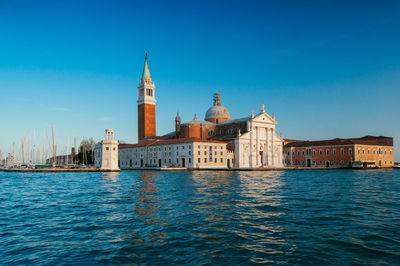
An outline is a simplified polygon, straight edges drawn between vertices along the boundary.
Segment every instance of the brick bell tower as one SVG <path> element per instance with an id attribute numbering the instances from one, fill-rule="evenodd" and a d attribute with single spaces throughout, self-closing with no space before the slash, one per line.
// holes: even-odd
<path id="1" fill-rule="evenodd" d="M 156 102 L 155 97 L 155 87 L 152 81 L 148 65 L 147 58 L 147 52 L 145 55 L 145 60 L 143 72 L 140 82 L 138 86 L 138 123 L 138 141 L 140 142 L 147 138 L 150 138 L 156 136 L 156 117 L 155 106 Z"/>

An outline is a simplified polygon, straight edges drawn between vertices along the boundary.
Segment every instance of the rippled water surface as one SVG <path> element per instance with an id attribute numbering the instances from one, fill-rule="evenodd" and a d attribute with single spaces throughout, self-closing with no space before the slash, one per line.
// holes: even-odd
<path id="1" fill-rule="evenodd" d="M 400 264 L 400 171 L 393 170 L 349 171 L 331 171 L 244 172 L 171 172 L 127 171 L 112 174 L 86 173 L 0 173 L 0 264 L 165 264 L 223 264 L 228 265 L 266 263 L 294 265 L 299 264 Z"/>

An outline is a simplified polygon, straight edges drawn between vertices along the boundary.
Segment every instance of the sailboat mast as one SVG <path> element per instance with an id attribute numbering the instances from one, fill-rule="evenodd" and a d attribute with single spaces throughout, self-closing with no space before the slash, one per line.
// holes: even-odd
<path id="1" fill-rule="evenodd" d="M 22 160 L 22 164 L 25 164 L 24 149 L 24 140 L 22 137 L 21 144 L 21 148 Z"/>
<path id="2" fill-rule="evenodd" d="M 45 164 L 45 128 L 43 128 L 43 137 L 42 152 L 42 163 Z"/>
<path id="3" fill-rule="evenodd" d="M 55 161 L 56 155 L 55 157 L 55 152 L 54 137 L 54 127 L 52 124 L 52 136 L 53 152 L 53 168 L 54 168 L 56 163 Z"/>
<path id="4" fill-rule="evenodd" d="M 74 152 L 73 157 L 74 163 L 73 161 L 75 167 L 76 161 L 76 136 L 74 136 Z"/>

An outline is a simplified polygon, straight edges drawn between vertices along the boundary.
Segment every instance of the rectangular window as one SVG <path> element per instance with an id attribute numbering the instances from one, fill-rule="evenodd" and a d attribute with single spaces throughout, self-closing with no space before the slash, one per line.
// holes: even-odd
<path id="1" fill-rule="evenodd" d="M 191 163 L 191 158 L 187 159 L 189 160 L 189 163 Z"/>
<path id="2" fill-rule="evenodd" d="M 204 158 L 204 163 L 207 163 L 207 158 Z"/>
<path id="3" fill-rule="evenodd" d="M 223 158 L 222 159 L 221 157 L 220 162 L 223 163 Z"/>
<path id="4" fill-rule="evenodd" d="M 200 157 L 199 159 L 198 157 L 198 163 L 202 162 L 201 161 Z"/>
<path id="5" fill-rule="evenodd" d="M 344 155 L 344 149 L 342 147 L 340 151 L 341 155 Z"/>
<path id="6" fill-rule="evenodd" d="M 316 150 L 313 150 L 313 155 L 316 155 Z"/>

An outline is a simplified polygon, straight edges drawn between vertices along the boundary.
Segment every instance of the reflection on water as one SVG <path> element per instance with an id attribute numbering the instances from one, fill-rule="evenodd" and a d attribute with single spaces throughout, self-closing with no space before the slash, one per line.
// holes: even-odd
<path id="1" fill-rule="evenodd" d="M 150 265 L 157 264 L 169 265 L 182 264 L 223 264 L 236 265 L 261 263 L 293 265 L 308 264 L 382 264 L 398 265 L 400 260 L 400 171 L 330 171 L 251 172 L 197 171 L 170 172 L 126 171 L 119 173 L 64 173 L 54 174 L 38 173 L 32 174 L 0 173 L 0 264 L 49 264 L 97 264 L 101 265 L 120 264 Z"/>
<path id="2" fill-rule="evenodd" d="M 128 194 L 134 203 L 134 208 L 132 221 L 133 225 L 132 228 L 126 236 L 128 241 L 138 244 L 143 244 L 143 242 L 154 245 L 160 244 L 164 238 L 164 233 L 160 230 L 162 225 L 158 218 L 159 216 L 160 203 L 157 194 L 159 191 L 156 187 L 155 183 L 159 177 L 159 172 L 141 171 L 136 184 L 132 185 L 128 192 Z"/>

